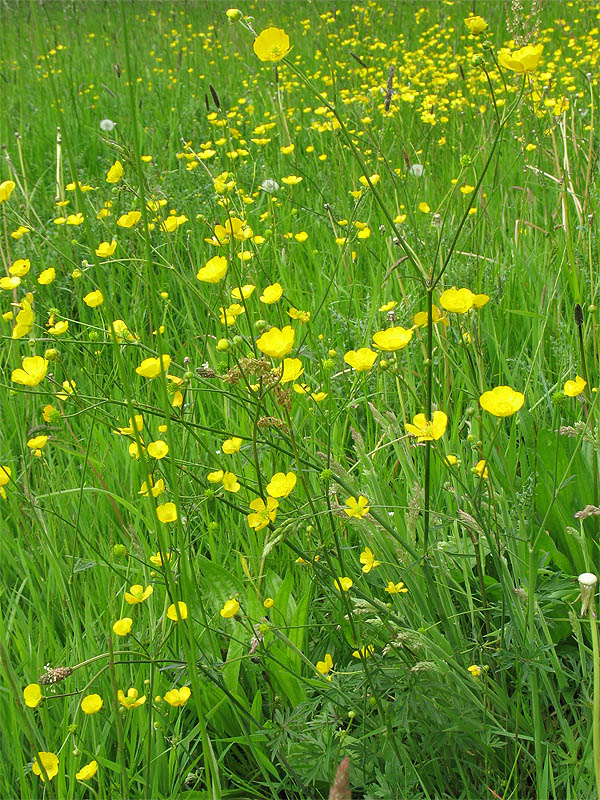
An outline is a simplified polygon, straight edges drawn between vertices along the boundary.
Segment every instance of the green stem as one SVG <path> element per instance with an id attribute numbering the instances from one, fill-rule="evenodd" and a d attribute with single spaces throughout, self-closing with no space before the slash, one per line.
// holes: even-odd
<path id="1" fill-rule="evenodd" d="M 595 778 L 598 798 L 600 799 L 600 653 L 598 640 L 597 621 L 594 606 L 594 601 L 592 597 L 589 608 L 589 617 L 590 621 L 593 653 L 593 749 Z"/>

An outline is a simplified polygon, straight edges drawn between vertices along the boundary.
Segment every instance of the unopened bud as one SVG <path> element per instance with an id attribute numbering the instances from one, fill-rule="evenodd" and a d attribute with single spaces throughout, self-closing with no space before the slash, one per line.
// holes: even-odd
<path id="1" fill-rule="evenodd" d="M 592 573 L 583 573 L 579 575 L 578 580 L 581 592 L 581 599 L 582 603 L 580 615 L 582 616 L 589 610 L 595 619 L 596 616 L 594 608 L 594 598 L 598 579 L 596 575 Z"/>

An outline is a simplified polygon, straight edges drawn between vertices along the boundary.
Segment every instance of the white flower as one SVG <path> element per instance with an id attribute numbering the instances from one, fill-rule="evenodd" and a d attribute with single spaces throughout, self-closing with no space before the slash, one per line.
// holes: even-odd
<path id="1" fill-rule="evenodd" d="M 266 179 L 262 182 L 261 187 L 264 191 L 268 193 L 273 194 L 278 191 L 280 187 L 277 182 L 273 179 Z"/>
<path id="2" fill-rule="evenodd" d="M 424 169 L 423 165 L 416 163 L 409 168 L 409 174 L 419 178 L 423 175 Z"/>
<path id="3" fill-rule="evenodd" d="M 106 132 L 110 132 L 116 127 L 116 123 L 106 117 L 99 122 L 101 130 Z"/>

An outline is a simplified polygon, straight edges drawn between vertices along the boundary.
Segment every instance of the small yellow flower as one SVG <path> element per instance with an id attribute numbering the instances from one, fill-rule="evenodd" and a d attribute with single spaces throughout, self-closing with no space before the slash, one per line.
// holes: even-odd
<path id="1" fill-rule="evenodd" d="M 417 414 L 413 419 L 412 424 L 406 423 L 405 427 L 408 432 L 417 437 L 418 442 L 438 440 L 445 433 L 448 419 L 446 414 L 441 411 L 434 411 L 432 421 L 428 421 L 423 413 Z"/>
<path id="2" fill-rule="evenodd" d="M 369 501 L 363 495 L 359 495 L 358 499 L 352 496 L 346 499 L 346 506 L 344 509 L 345 513 L 350 517 L 361 519 L 365 517 L 370 511 Z"/>
<path id="3" fill-rule="evenodd" d="M 274 605 L 274 601 L 271 597 L 266 597 L 263 603 L 263 606 L 267 609 L 271 609 Z"/>
<path id="4" fill-rule="evenodd" d="M 323 661 L 318 661 L 316 665 L 317 672 L 322 675 L 326 675 L 332 670 L 333 666 L 333 662 L 332 657 L 330 653 L 326 653 L 324 657 Z"/>
<path id="5" fill-rule="evenodd" d="M 457 289 L 454 287 L 443 292 L 440 298 L 440 303 L 445 310 L 455 313 L 463 314 L 470 310 L 474 305 L 475 294 L 466 288 Z"/>
<path id="6" fill-rule="evenodd" d="M 104 302 L 104 298 L 100 290 L 96 290 L 91 292 L 84 296 L 83 300 L 85 304 L 92 308 L 94 308 L 100 305 Z"/>
<path id="7" fill-rule="evenodd" d="M 98 765 L 97 761 L 93 760 L 82 767 L 75 775 L 76 779 L 81 781 L 90 780 L 96 773 L 98 769 Z"/>
<path id="8" fill-rule="evenodd" d="M 129 634 L 132 627 L 133 621 L 130 617 L 126 617 L 119 620 L 114 623 L 112 629 L 115 634 L 119 636 L 125 636 Z"/>
<path id="9" fill-rule="evenodd" d="M 283 291 L 282 286 L 278 283 L 274 283 L 264 289 L 262 294 L 260 295 L 259 299 L 262 303 L 270 305 L 275 303 L 282 297 Z"/>
<path id="10" fill-rule="evenodd" d="M 574 380 L 567 380 L 564 385 L 563 390 L 564 394 L 569 397 L 575 397 L 581 394 L 585 389 L 587 382 L 581 377 L 578 374 Z"/>
<path id="11" fill-rule="evenodd" d="M 23 691 L 23 695 L 25 703 L 29 708 L 36 708 L 43 699 L 40 686 L 35 683 L 27 685 Z"/>
<path id="12" fill-rule="evenodd" d="M 304 368 L 300 359 L 296 358 L 285 358 L 283 361 L 283 368 L 280 383 L 283 384 L 297 380 L 304 372 Z"/>
<path id="13" fill-rule="evenodd" d="M 167 523 L 175 522 L 178 518 L 176 505 L 172 502 L 168 502 L 157 506 L 155 511 L 160 522 Z"/>
<path id="14" fill-rule="evenodd" d="M 121 689 L 119 689 L 117 695 L 119 702 L 123 708 L 129 710 L 143 705 L 146 701 L 146 694 L 140 697 L 137 689 L 133 688 L 129 688 L 126 696 Z"/>
<path id="15" fill-rule="evenodd" d="M 159 460 L 165 457 L 169 453 L 169 448 L 166 442 L 162 440 L 156 440 L 156 441 L 149 443 L 147 449 L 149 455 L 153 458 Z"/>
<path id="16" fill-rule="evenodd" d="M 476 15 L 472 15 L 464 19 L 464 22 L 468 29 L 470 34 L 475 36 L 479 35 L 485 31 L 488 26 L 486 21 L 480 16 Z"/>
<path id="17" fill-rule="evenodd" d="M 410 341 L 413 335 L 413 329 L 405 329 L 400 326 L 387 328 L 389 329 L 376 332 L 373 336 L 373 346 L 379 350 L 390 351 L 396 351 L 404 348 Z"/>
<path id="18" fill-rule="evenodd" d="M 96 255 L 102 258 L 106 258 L 111 256 L 114 254 L 116 247 L 117 243 L 114 239 L 110 242 L 102 242 L 95 250 Z"/>
<path id="19" fill-rule="evenodd" d="M 281 360 L 290 352 L 294 344 L 295 337 L 295 333 L 291 326 L 286 326 L 281 329 L 273 327 L 261 335 L 256 342 L 258 349 L 266 355 Z"/>
<path id="20" fill-rule="evenodd" d="M 222 452 L 229 455 L 237 453 L 240 449 L 242 445 L 242 439 L 238 437 L 232 437 L 232 438 L 225 440 L 222 445 Z"/>
<path id="21" fill-rule="evenodd" d="M 113 184 L 118 183 L 122 177 L 124 171 L 121 163 L 118 159 L 109 169 L 106 178 L 106 182 Z"/>
<path id="22" fill-rule="evenodd" d="M 374 645 L 368 645 L 360 648 L 360 650 L 356 650 L 352 652 L 353 657 L 365 659 L 371 656 L 374 651 Z"/>
<path id="23" fill-rule="evenodd" d="M 14 369 L 11 376 L 11 381 L 24 385 L 32 387 L 38 385 L 46 376 L 48 361 L 40 356 L 32 356 L 23 358 L 22 363 L 22 368 Z"/>
<path id="24" fill-rule="evenodd" d="M 403 582 L 394 583 L 393 581 L 389 581 L 386 587 L 385 586 L 385 591 L 390 594 L 403 593 L 407 593 L 408 589 L 405 587 Z"/>
<path id="25" fill-rule="evenodd" d="M 144 377 L 151 378 L 155 378 L 162 372 L 167 370 L 171 362 L 171 356 L 164 354 L 158 358 L 150 358 L 144 359 L 140 365 L 136 369 L 136 373 Z"/>
<path id="26" fill-rule="evenodd" d="M 227 272 L 228 266 L 227 258 L 223 256 L 215 256 L 206 263 L 204 267 L 200 268 L 196 276 L 197 279 L 203 282 L 212 283 L 218 283 L 224 278 Z"/>
<path id="27" fill-rule="evenodd" d="M 476 679 L 479 678 L 482 673 L 482 670 L 480 666 L 476 665 L 472 665 L 467 668 L 467 670 L 471 673 L 472 677 Z"/>
<path id="28" fill-rule="evenodd" d="M 489 472 L 486 464 L 486 460 L 482 459 L 481 461 L 480 459 L 472 470 L 474 474 L 478 475 L 478 477 L 485 479 L 489 478 Z"/>
<path id="29" fill-rule="evenodd" d="M 167 617 L 171 620 L 176 622 L 180 619 L 181 620 L 187 619 L 188 615 L 188 611 L 186 603 L 178 600 L 177 604 L 172 604 L 168 607 L 167 612 Z"/>
<path id="30" fill-rule="evenodd" d="M 363 564 L 362 569 L 363 573 L 368 573 L 374 568 L 378 567 L 382 562 L 375 560 L 374 554 L 369 547 L 365 547 L 360 556 L 360 563 Z"/>
<path id="31" fill-rule="evenodd" d="M 89 715 L 97 713 L 102 708 L 103 704 L 103 700 L 99 694 L 91 694 L 84 697 L 81 702 L 81 709 L 85 714 Z"/>
<path id="32" fill-rule="evenodd" d="M 290 50 L 290 45 L 289 38 L 283 29 L 273 27 L 269 27 L 261 32 L 254 41 L 253 46 L 254 51 L 260 61 L 267 62 L 277 62 L 284 58 Z"/>
<path id="33" fill-rule="evenodd" d="M 497 417 L 506 417 L 511 416 L 521 408 L 524 402 L 524 395 L 508 386 L 499 386 L 491 390 L 483 393 L 480 398 L 480 404 L 482 408 Z"/>
<path id="34" fill-rule="evenodd" d="M 163 567 L 163 559 L 161 555 L 160 551 L 155 554 L 151 555 L 149 559 L 151 563 L 158 567 Z M 172 558 L 171 552 L 166 552 L 164 555 L 165 560 L 170 562 Z"/>
<path id="35" fill-rule="evenodd" d="M 35 775 L 39 776 L 43 783 L 46 779 L 40 764 L 42 765 L 49 780 L 52 780 L 58 773 L 59 758 L 51 752 L 38 752 L 37 757 L 32 766 L 32 771 Z"/>
<path id="36" fill-rule="evenodd" d="M 55 268 L 49 267 L 41 272 L 37 279 L 38 283 L 41 285 L 49 285 L 54 281 L 56 277 L 56 273 Z"/>
<path id="37" fill-rule="evenodd" d="M 184 686 L 179 689 L 173 689 L 165 693 L 163 699 L 170 705 L 174 707 L 183 707 L 191 695 L 190 687 Z"/>
<path id="38" fill-rule="evenodd" d="M 347 577 L 338 577 L 334 582 L 334 587 L 339 591 L 347 592 L 353 586 L 353 582 L 351 578 Z"/>
<path id="39" fill-rule="evenodd" d="M 268 495 L 274 498 L 278 498 L 287 497 L 295 487 L 297 480 L 296 476 L 293 472 L 289 472 L 286 474 L 282 472 L 274 474 L 266 488 L 266 491 Z"/>
<path id="40" fill-rule="evenodd" d="M 16 185 L 12 180 L 6 180 L 0 183 L 0 203 L 7 201 L 10 197 Z"/>
<path id="41" fill-rule="evenodd" d="M 534 46 L 529 44 L 519 49 L 511 51 L 506 49 L 501 50 L 498 55 L 498 60 L 501 66 L 521 74 L 535 71 L 542 56 L 543 50 L 543 44 L 539 44 Z"/>
<path id="42" fill-rule="evenodd" d="M 229 492 L 236 493 L 240 490 L 241 486 L 235 474 L 231 472 L 224 472 L 221 480 L 224 490 Z"/>
<path id="43" fill-rule="evenodd" d="M 129 592 L 124 592 L 124 598 L 127 603 L 132 605 L 144 602 L 153 592 L 153 588 L 150 584 L 145 588 L 141 585 L 132 585 Z"/>
<path id="44" fill-rule="evenodd" d="M 370 370 L 373 366 L 378 356 L 378 354 L 368 348 L 361 348 L 357 351 L 351 350 L 344 355 L 344 361 L 356 371 L 360 372 Z"/>
<path id="45" fill-rule="evenodd" d="M 133 210 L 121 215 L 117 221 L 118 226 L 126 228 L 130 228 L 134 226 L 140 220 L 141 216 L 141 211 Z"/>
<path id="46" fill-rule="evenodd" d="M 226 618 L 230 618 L 235 616 L 238 612 L 240 608 L 239 602 L 234 598 L 227 600 L 220 612 L 221 617 Z"/>
<path id="47" fill-rule="evenodd" d="M 275 521 L 279 504 L 275 498 L 268 496 L 265 503 L 262 498 L 257 498 L 250 503 L 249 507 L 252 513 L 248 514 L 247 518 L 249 526 L 255 530 L 259 531 L 266 527 L 271 522 Z"/>

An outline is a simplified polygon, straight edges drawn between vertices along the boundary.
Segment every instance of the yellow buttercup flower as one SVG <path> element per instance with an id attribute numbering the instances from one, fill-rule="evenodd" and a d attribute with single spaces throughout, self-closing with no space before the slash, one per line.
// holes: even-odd
<path id="1" fill-rule="evenodd" d="M 375 560 L 374 554 L 369 547 L 365 547 L 365 548 L 360 555 L 360 562 L 363 566 L 362 565 L 362 570 L 364 573 L 368 573 L 374 568 L 378 567 L 382 562 Z"/>
<path id="2" fill-rule="evenodd" d="M 131 228 L 140 220 L 141 216 L 141 211 L 133 210 L 121 215 L 117 221 L 117 225 L 121 227 L 127 228 Z"/>
<path id="3" fill-rule="evenodd" d="M 29 708 L 36 708 L 43 699 L 40 686 L 36 684 L 28 684 L 23 691 L 23 695 L 25 703 Z"/>
<path id="4" fill-rule="evenodd" d="M 90 780 L 96 773 L 98 769 L 98 764 L 96 760 L 92 760 L 92 761 L 82 767 L 75 775 L 76 779 L 81 781 Z"/>
<path id="5" fill-rule="evenodd" d="M 326 675 L 332 670 L 333 666 L 333 662 L 332 657 L 330 653 L 326 653 L 324 657 L 323 661 L 318 661 L 316 665 L 317 672 L 322 675 Z"/>
<path id="6" fill-rule="evenodd" d="M 242 443 L 242 439 L 239 437 L 233 437 L 224 441 L 221 448 L 223 453 L 230 455 L 237 453 L 241 449 Z"/>
<path id="7" fill-rule="evenodd" d="M 373 346 L 379 350 L 390 351 L 396 351 L 405 347 L 410 341 L 413 335 L 413 329 L 405 329 L 400 326 L 387 328 L 389 329 L 376 332 L 373 336 Z"/>
<path id="8" fill-rule="evenodd" d="M 365 517 L 370 511 L 369 501 L 363 495 L 359 495 L 358 499 L 352 496 L 346 499 L 346 506 L 344 509 L 345 513 L 350 517 L 361 519 Z"/>
<path id="9" fill-rule="evenodd" d="M 133 621 L 130 617 L 125 617 L 115 622 L 112 627 L 114 633 L 119 636 L 125 636 L 129 634 L 132 627 Z"/>
<path id="10" fill-rule="evenodd" d="M 405 587 L 403 582 L 395 583 L 390 580 L 385 588 L 385 591 L 390 594 L 403 593 L 407 593 L 408 589 Z"/>
<path id="11" fill-rule="evenodd" d="M 163 699 L 170 705 L 174 707 L 183 707 L 191 695 L 190 687 L 184 686 L 179 689 L 173 689 L 165 693 Z"/>
<path id="12" fill-rule="evenodd" d="M 418 442 L 438 440 L 445 433 L 448 419 L 446 414 L 441 411 L 434 411 L 432 420 L 428 421 L 423 413 L 418 414 L 413 418 L 413 422 L 405 425 L 407 431 L 411 434 L 417 437 Z"/>
<path id="13" fill-rule="evenodd" d="M 59 758 L 56 755 L 50 752 L 42 752 L 38 752 L 32 767 L 32 772 L 40 778 L 44 783 L 46 779 L 45 774 L 51 781 L 58 773 Z M 45 775 L 40 765 L 40 764 L 44 767 Z"/>
<path id="14" fill-rule="evenodd" d="M 338 577 L 334 582 L 335 588 L 339 591 L 347 592 L 353 586 L 353 582 L 351 578 L 347 577 Z"/>
<path id="15" fill-rule="evenodd" d="M 124 598 L 127 603 L 132 605 L 144 602 L 153 592 L 153 588 L 150 584 L 145 588 L 141 585 L 136 584 L 136 585 L 131 586 L 130 591 L 124 593 Z"/>
<path id="16" fill-rule="evenodd" d="M 38 385 L 46 376 L 48 361 L 40 356 L 31 356 L 23 358 L 22 363 L 22 367 L 17 369 L 13 370 L 11 377 L 11 381 L 24 385 L 32 387 Z"/>
<path id="17" fill-rule="evenodd" d="M 479 35 L 485 31 L 488 26 L 486 21 L 480 16 L 476 15 L 472 15 L 464 19 L 464 22 L 468 29 L 471 34 L 475 36 Z"/>
<path id="18" fill-rule="evenodd" d="M 212 283 L 217 283 L 223 279 L 227 273 L 228 265 L 226 257 L 222 256 L 215 256 L 206 263 L 204 267 L 200 268 L 196 276 L 197 279 L 203 282 Z"/>
<path id="19" fill-rule="evenodd" d="M 123 708 L 129 710 L 143 705 L 146 701 L 146 694 L 140 697 L 137 689 L 133 688 L 129 688 L 126 696 L 121 689 L 119 689 L 117 695 L 119 702 Z"/>
<path id="20" fill-rule="evenodd" d="M 360 372 L 370 370 L 373 366 L 378 356 L 378 354 L 368 348 L 361 348 L 357 351 L 351 350 L 344 355 L 344 361 L 355 370 Z"/>
<path id="21" fill-rule="evenodd" d="M 167 612 L 167 617 L 171 620 L 176 622 L 179 620 L 183 620 L 187 619 L 188 613 L 187 604 L 181 601 L 178 601 L 177 604 L 172 604 L 168 607 Z"/>
<path id="22" fill-rule="evenodd" d="M 41 285 L 49 285 L 55 280 L 56 274 L 55 268 L 49 267 L 41 272 L 37 279 L 38 283 Z"/>
<path id="23" fill-rule="evenodd" d="M 295 333 L 291 326 L 286 326 L 281 329 L 273 327 L 261 335 L 256 343 L 258 349 L 266 355 L 281 360 L 290 352 L 294 344 L 295 337 Z"/>
<path id="24" fill-rule="evenodd" d="M 255 53 L 260 60 L 264 62 L 277 62 L 284 58 L 290 50 L 290 45 L 289 38 L 283 29 L 273 27 L 269 27 L 260 33 L 255 40 L 253 44 L 253 48 Z"/>
<path id="25" fill-rule="evenodd" d="M 84 713 L 89 715 L 97 713 L 102 708 L 103 704 L 103 700 L 99 694 L 91 694 L 84 697 L 81 702 L 81 709 Z"/>
<path id="26" fill-rule="evenodd" d="M 83 300 L 85 304 L 92 308 L 94 308 L 100 305 L 104 302 L 104 298 L 100 290 L 96 290 L 91 292 L 84 296 Z"/>
<path id="27" fill-rule="evenodd" d="M 278 301 L 281 297 L 283 293 L 282 286 L 278 283 L 274 283 L 264 289 L 262 294 L 260 295 L 259 300 L 263 303 L 268 305 L 273 304 Z"/>
<path id="28" fill-rule="evenodd" d="M 564 384 L 563 391 L 566 396 L 570 397 L 574 397 L 580 395 L 584 390 L 588 383 L 581 377 L 578 374 L 574 380 L 567 380 Z"/>
<path id="29" fill-rule="evenodd" d="M 534 46 L 529 44 L 521 48 L 512 51 L 504 49 L 498 53 L 498 60 L 501 66 L 521 74 L 532 72 L 536 69 L 540 61 L 543 51 L 543 44 L 539 44 Z"/>
<path id="30" fill-rule="evenodd" d="M 114 239 L 110 242 L 102 242 L 95 250 L 95 254 L 100 257 L 105 258 L 112 256 L 114 254 L 116 247 L 117 243 Z"/>
<path id="31" fill-rule="evenodd" d="M 106 182 L 113 184 L 118 183 L 122 177 L 124 171 L 121 163 L 118 159 L 109 169 L 106 178 Z"/>
<path id="32" fill-rule="evenodd" d="M 440 298 L 440 305 L 446 310 L 451 312 L 463 314 L 470 310 L 474 306 L 475 294 L 466 288 L 457 289 L 454 287 L 443 292 Z"/>
<path id="33" fill-rule="evenodd" d="M 151 357 L 143 360 L 141 364 L 136 369 L 136 373 L 147 378 L 155 378 L 162 372 L 166 372 L 171 362 L 171 356 L 164 354 L 158 358 Z"/>
<path id="34" fill-rule="evenodd" d="M 491 390 L 483 393 L 480 398 L 480 404 L 482 408 L 497 417 L 506 417 L 511 416 L 521 408 L 524 402 L 524 395 L 508 386 L 499 386 Z"/>
<path id="35" fill-rule="evenodd" d="M 252 512 L 247 515 L 247 520 L 250 527 L 257 531 L 263 530 L 270 522 L 274 522 L 276 518 L 279 505 L 278 500 L 268 495 L 266 503 L 261 498 L 257 498 L 248 505 Z"/>
<path id="36" fill-rule="evenodd" d="M 12 180 L 6 180 L 0 183 L 0 203 L 7 201 L 10 197 L 16 185 Z"/>
<path id="37" fill-rule="evenodd" d="M 266 492 L 270 497 L 277 498 L 287 497 L 295 487 L 297 480 L 296 475 L 292 472 L 284 473 L 279 471 L 279 473 L 274 474 L 266 488 Z"/>
<path id="38" fill-rule="evenodd" d="M 304 368 L 300 359 L 296 358 L 285 358 L 283 361 L 283 368 L 280 383 L 283 384 L 297 380 L 304 372 Z"/>
<path id="39" fill-rule="evenodd" d="M 155 511 L 160 522 L 167 523 L 175 522 L 178 518 L 176 505 L 172 502 L 168 502 L 157 506 Z"/>
<path id="40" fill-rule="evenodd" d="M 238 612 L 240 608 L 239 602 L 234 597 L 226 601 L 220 612 L 221 617 L 226 618 L 230 618 L 235 616 Z"/>

